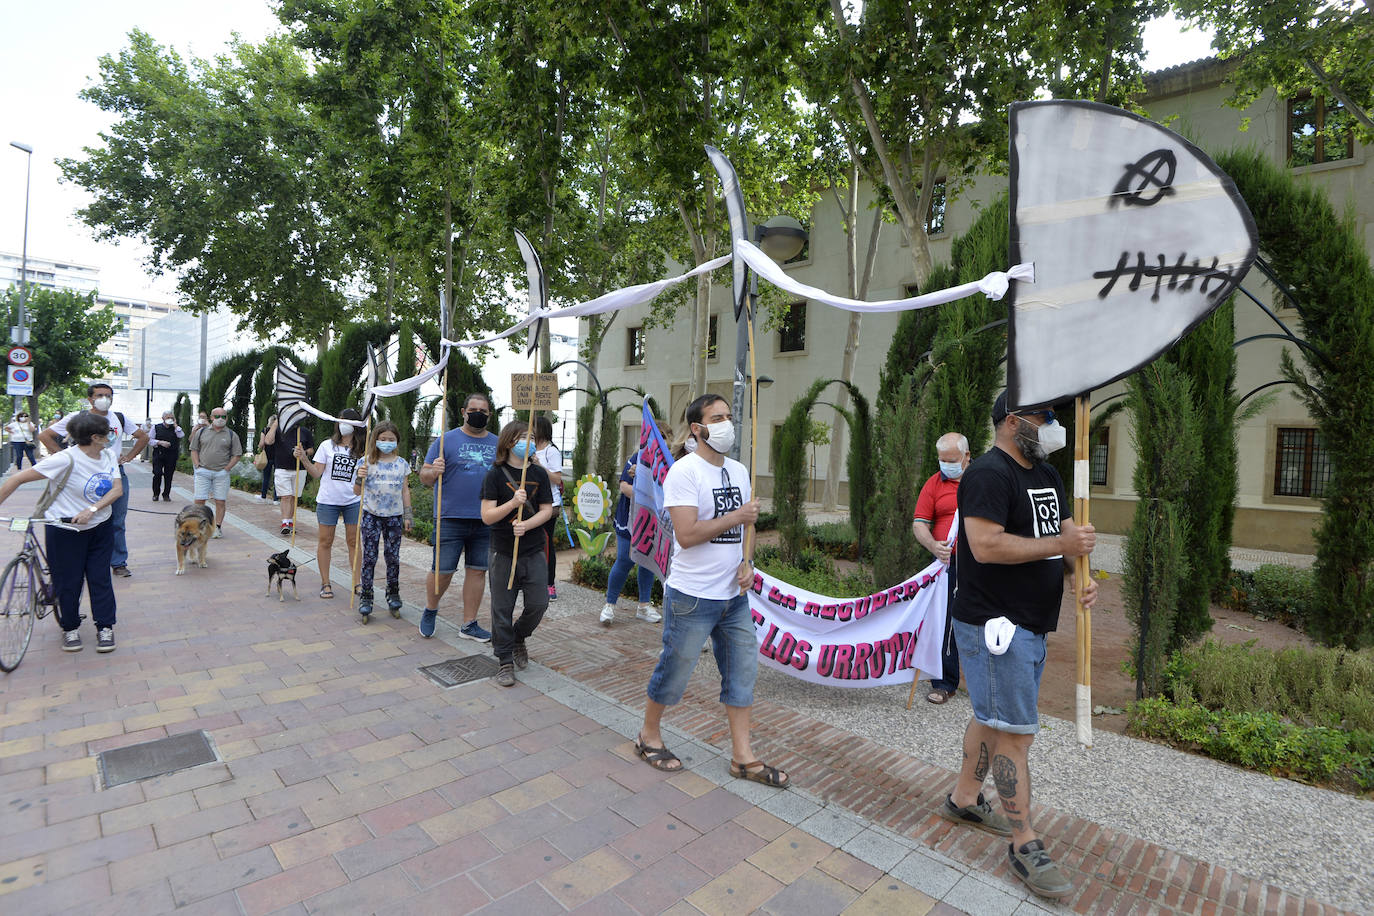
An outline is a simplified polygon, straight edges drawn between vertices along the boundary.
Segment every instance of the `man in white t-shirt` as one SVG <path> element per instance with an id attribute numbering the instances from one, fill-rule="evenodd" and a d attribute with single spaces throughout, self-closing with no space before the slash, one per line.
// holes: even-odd
<path id="1" fill-rule="evenodd" d="M 679 771 L 683 763 L 663 745 L 660 727 L 665 707 L 679 703 L 708 636 L 721 674 L 721 702 L 725 705 L 732 745 L 731 775 L 781 788 L 789 784 L 787 774 L 756 759 L 750 744 L 750 721 L 758 653 L 755 629 L 745 591 L 755 583 L 751 556 L 744 555 L 745 528 L 755 523 L 759 510 L 745 466 L 727 457 L 736 436 L 728 401 L 709 393 L 694 400 L 687 408 L 686 420 L 700 447 L 673 464 L 664 481 L 664 502 L 674 526 L 673 557 L 665 586 L 663 648 L 649 683 L 643 724 L 635 745 L 638 755 L 657 770 Z"/>
<path id="2" fill-rule="evenodd" d="M 88 386 L 88 398 L 91 413 L 108 419 L 110 432 L 106 449 L 119 467 L 122 491 L 117 501 L 112 504 L 112 515 L 114 547 L 111 557 L 112 574 L 126 578 L 132 574 L 127 565 L 129 554 L 125 530 L 130 490 L 124 464 L 137 458 L 149 442 L 147 433 L 128 422 L 120 412 L 112 410 L 114 391 L 107 383 L 95 383 Z M 68 421 L 76 414 L 68 414 L 38 435 L 50 455 L 62 450 L 58 440 L 66 435 Z M 128 454 L 123 454 L 123 441 L 127 437 L 135 441 Z"/>

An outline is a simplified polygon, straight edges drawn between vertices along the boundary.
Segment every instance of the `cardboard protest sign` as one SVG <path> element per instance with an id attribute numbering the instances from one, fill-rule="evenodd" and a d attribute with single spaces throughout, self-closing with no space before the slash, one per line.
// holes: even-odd
<path id="1" fill-rule="evenodd" d="M 646 402 L 643 406 L 640 440 L 635 459 L 634 496 L 630 513 L 630 554 L 633 561 L 652 570 L 661 581 L 666 581 L 670 566 L 673 544 L 673 531 L 671 517 L 663 504 L 663 481 L 673 462 L 668 445 L 657 425 Z"/>
<path id="2" fill-rule="evenodd" d="M 1255 223 L 1232 181 L 1203 152 L 1174 133 L 1146 119 L 1106 105 L 1077 101 L 1020 102 L 1011 107 L 1011 192 L 1010 263 L 1034 262 L 1035 283 L 1011 285 L 1009 304 L 1008 400 L 1013 409 L 1050 403 L 1087 392 L 1121 378 L 1161 355 L 1226 299 L 1243 278 L 1258 253 Z"/>
<path id="3" fill-rule="evenodd" d="M 747 594 L 759 649 L 759 664 L 803 680 L 835 687 L 869 687 L 911 684 L 917 670 L 934 678 L 942 675 L 941 646 L 947 608 L 948 568 L 938 560 L 901 584 L 866 596 L 836 598 L 811 593 L 756 570 L 754 584 Z"/>

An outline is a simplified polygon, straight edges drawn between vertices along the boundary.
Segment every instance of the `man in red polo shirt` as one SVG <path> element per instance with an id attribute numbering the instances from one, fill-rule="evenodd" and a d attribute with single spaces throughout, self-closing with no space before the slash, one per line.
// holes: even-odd
<path id="1" fill-rule="evenodd" d="M 918 542 L 948 567 L 951 563 L 952 547 L 949 543 L 952 525 L 957 512 L 957 490 L 960 477 L 971 460 L 967 438 L 959 433 L 948 432 L 936 442 L 940 470 L 925 482 L 918 496 L 913 519 L 913 532 Z M 942 705 L 955 693 L 960 677 L 958 654 L 950 635 L 950 619 L 947 615 L 942 642 L 943 677 L 932 680 L 927 699 L 931 704 Z"/>

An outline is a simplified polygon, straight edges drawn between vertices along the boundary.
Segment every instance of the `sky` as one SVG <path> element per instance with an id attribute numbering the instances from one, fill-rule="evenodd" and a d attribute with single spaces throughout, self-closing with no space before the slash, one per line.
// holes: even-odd
<path id="1" fill-rule="evenodd" d="M 99 58 L 124 48 L 128 31 L 140 27 L 160 44 L 174 46 L 183 56 L 212 57 L 225 49 L 232 33 L 254 42 L 281 27 L 266 0 L 220 0 L 214 3 L 189 3 L 184 0 L 69 0 L 50 6 L 43 3 L 8 3 L 0 36 L 0 142 L 0 241 L 0 250 L 19 253 L 23 239 L 26 154 L 7 145 L 14 140 L 33 147 L 29 208 L 28 249 L 30 256 L 52 258 L 100 268 L 100 290 L 108 295 L 177 302 L 174 276 L 150 277 L 142 268 L 147 249 L 138 242 L 97 241 L 74 213 L 90 199 L 80 187 L 62 182 L 56 159 L 81 157 L 83 147 L 100 145 L 98 134 L 112 123 L 110 116 L 77 96 L 97 75 Z M 1197 31 L 1185 31 L 1170 17 L 1148 25 L 1145 37 L 1148 69 L 1159 69 L 1210 55 L 1209 37 Z"/>

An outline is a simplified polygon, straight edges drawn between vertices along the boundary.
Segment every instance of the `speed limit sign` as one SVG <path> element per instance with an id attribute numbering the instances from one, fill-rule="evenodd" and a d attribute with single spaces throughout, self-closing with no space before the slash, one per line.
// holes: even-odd
<path id="1" fill-rule="evenodd" d="M 17 345 L 12 347 L 8 351 L 8 361 L 10 365 L 19 366 L 28 366 L 32 361 L 32 351 L 26 347 Z"/>

